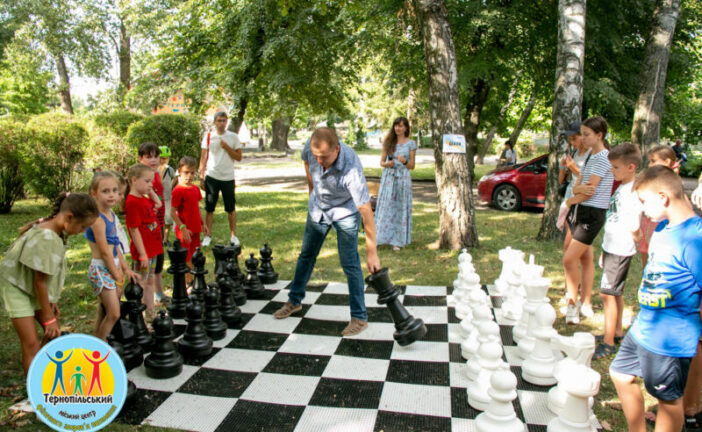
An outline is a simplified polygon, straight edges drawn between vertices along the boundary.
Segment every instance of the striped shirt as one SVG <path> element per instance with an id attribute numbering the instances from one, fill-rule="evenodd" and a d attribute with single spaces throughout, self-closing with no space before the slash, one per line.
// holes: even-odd
<path id="1" fill-rule="evenodd" d="M 581 171 L 582 180 L 581 184 L 587 183 L 593 174 L 601 178 L 596 188 L 594 195 L 582 203 L 582 205 L 603 209 L 608 209 L 611 195 L 614 178 L 611 170 L 612 168 L 608 158 L 609 151 L 605 149 L 596 154 L 592 155 L 583 167 Z"/>

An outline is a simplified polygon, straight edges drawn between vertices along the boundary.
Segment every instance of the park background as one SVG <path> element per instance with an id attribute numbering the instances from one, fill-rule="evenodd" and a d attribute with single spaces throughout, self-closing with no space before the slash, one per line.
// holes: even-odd
<path id="1" fill-rule="evenodd" d="M 552 228 L 557 197 L 552 180 L 547 187 L 546 210 L 504 213 L 480 204 L 475 196 L 458 195 L 449 188 L 467 182 L 473 192 L 480 177 L 492 169 L 505 139 L 515 143 L 520 161 L 549 152 L 549 179 L 565 146 L 560 132 L 570 121 L 602 114 L 610 124 L 609 143 L 633 141 L 645 151 L 653 145 L 681 139 L 689 159 L 682 172 L 689 186 L 701 172 L 702 112 L 702 0 L 629 0 L 587 3 L 583 0 L 394 0 L 342 1 L 261 0 L 0 0 L 0 255 L 5 253 L 16 237 L 18 226 L 47 214 L 50 200 L 63 190 L 85 190 L 95 168 L 124 172 L 136 159 L 136 147 L 146 140 L 171 147 L 173 166 L 182 155 L 199 156 L 199 144 L 215 110 L 230 112 L 230 128 L 247 138 L 243 160 L 237 167 L 238 234 L 246 254 L 255 252 L 268 240 L 274 251 L 274 266 L 283 279 L 291 279 L 305 223 L 307 192 L 298 150 L 316 125 L 335 125 L 342 139 L 360 154 L 370 183 L 378 183 L 380 142 L 397 115 L 409 117 L 419 147 L 417 168 L 412 172 L 415 200 L 412 244 L 399 253 L 380 247 L 380 258 L 397 284 L 450 285 L 456 276 L 458 248 L 468 246 L 484 283 L 491 283 L 500 272 L 497 250 L 509 246 L 534 254 L 552 283 L 554 306 L 563 294 L 560 236 Z M 90 254 L 83 237 L 69 240 L 69 273 L 62 299 L 62 330 L 91 333 L 96 303 L 86 275 Z M 30 416 L 12 415 L 5 409 L 24 395 L 18 342 L 4 311 L 0 317 L 0 426 L 35 431 L 40 424 Z M 603 378 L 594 409 L 605 429 L 626 430 L 626 425 L 607 371 L 611 358 L 592 362 Z M 336 255 L 335 239 L 331 237 L 323 249 L 313 276 L 314 281 L 344 281 Z M 468 155 L 442 156 L 438 146 L 442 133 L 461 133 L 467 138 Z M 636 290 L 641 278 L 640 260 L 635 258 L 626 287 L 627 321 L 637 313 Z M 559 332 L 598 331 L 602 327 L 601 304 L 595 295 L 596 318 L 565 329 L 558 320 Z M 215 239 L 226 239 L 225 216 L 220 204 L 215 215 Z M 462 203 L 455 215 L 446 210 L 450 199 Z M 462 221 L 455 237 L 446 234 L 456 220 Z M 132 429 L 115 423 L 109 430 Z M 596 257 L 602 240 L 595 240 Z"/>

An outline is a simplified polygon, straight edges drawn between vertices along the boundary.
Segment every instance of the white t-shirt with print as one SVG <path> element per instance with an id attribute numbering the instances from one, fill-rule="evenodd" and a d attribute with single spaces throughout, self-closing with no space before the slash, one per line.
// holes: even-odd
<path id="1" fill-rule="evenodd" d="M 242 146 L 236 133 L 226 130 L 224 134 L 220 135 L 215 131 L 204 134 L 201 146 L 202 149 L 208 149 L 208 134 L 209 136 L 209 149 L 205 175 L 214 179 L 222 181 L 234 180 L 234 161 L 225 150 L 221 147 L 220 142 L 224 141 L 228 146 L 234 150 L 242 149 Z"/>
<path id="2" fill-rule="evenodd" d="M 604 229 L 602 248 L 608 253 L 621 256 L 633 256 L 636 252 L 636 246 L 632 233 L 638 229 L 642 210 L 642 205 L 636 194 L 633 190 L 633 181 L 628 183 L 620 185 L 610 199 L 610 203 L 607 213 Z"/>

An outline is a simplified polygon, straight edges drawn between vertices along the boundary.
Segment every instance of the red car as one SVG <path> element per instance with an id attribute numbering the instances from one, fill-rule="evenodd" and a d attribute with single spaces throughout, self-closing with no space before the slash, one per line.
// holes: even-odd
<path id="1" fill-rule="evenodd" d="M 545 189 L 548 161 L 548 154 L 537 157 L 527 162 L 506 167 L 502 167 L 492 171 L 482 177 L 478 184 L 478 188 L 480 199 L 504 211 L 515 211 L 523 207 L 534 207 L 543 208 L 545 200 Z"/>

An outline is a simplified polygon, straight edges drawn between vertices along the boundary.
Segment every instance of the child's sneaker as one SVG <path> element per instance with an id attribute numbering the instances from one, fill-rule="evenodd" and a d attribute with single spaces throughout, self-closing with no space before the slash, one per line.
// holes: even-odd
<path id="1" fill-rule="evenodd" d="M 201 246 L 204 247 L 209 247 L 211 243 L 211 237 L 206 235 L 202 241 Z"/>
<path id="2" fill-rule="evenodd" d="M 593 318 L 594 316 L 594 312 L 592 308 L 592 305 L 582 305 L 580 308 L 580 314 L 585 317 L 588 318 Z"/>
<path id="3" fill-rule="evenodd" d="M 566 324 L 579 324 L 580 321 L 578 307 L 574 304 L 569 303 L 567 306 L 566 315 Z"/>
<path id="4" fill-rule="evenodd" d="M 240 247 L 240 242 L 236 235 L 232 235 L 230 238 L 230 244 L 236 247 Z"/>

